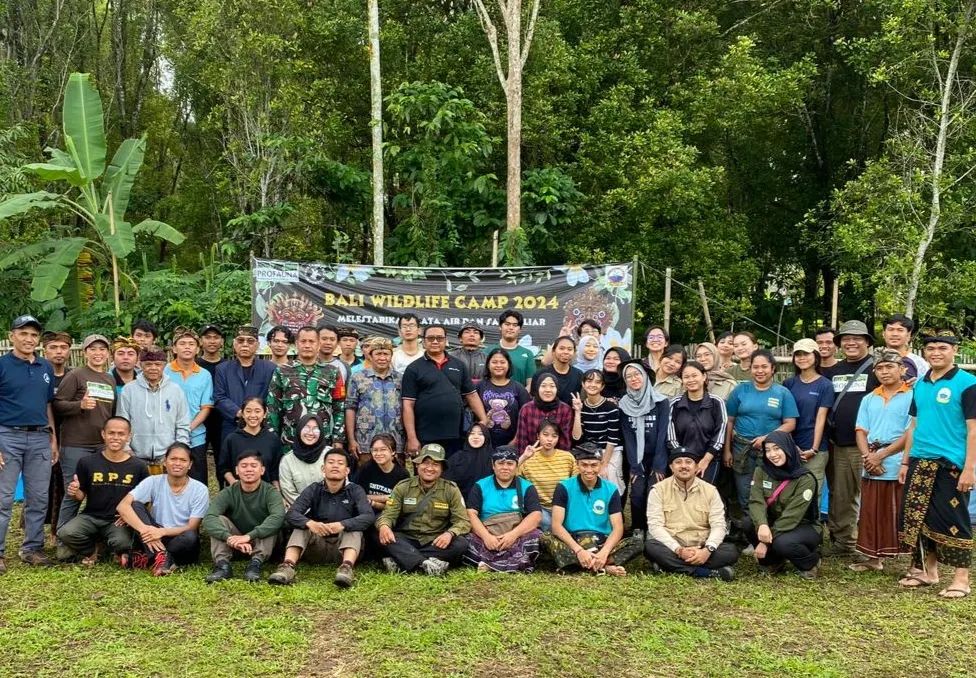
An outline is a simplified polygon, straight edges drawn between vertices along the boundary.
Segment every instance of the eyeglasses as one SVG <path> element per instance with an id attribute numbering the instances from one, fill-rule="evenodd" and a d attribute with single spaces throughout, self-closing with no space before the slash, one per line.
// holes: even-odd
<path id="1" fill-rule="evenodd" d="M 664 340 L 665 338 L 663 334 L 650 334 L 646 337 L 649 339 L 657 339 Z"/>
<path id="2" fill-rule="evenodd" d="M 425 341 L 440 342 L 446 341 L 447 338 L 446 335 L 435 335 L 431 336 L 429 335 L 424 337 Z"/>

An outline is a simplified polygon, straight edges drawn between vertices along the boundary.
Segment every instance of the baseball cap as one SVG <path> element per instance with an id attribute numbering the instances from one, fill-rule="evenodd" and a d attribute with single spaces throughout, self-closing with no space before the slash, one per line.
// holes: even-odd
<path id="1" fill-rule="evenodd" d="M 462 335 L 465 330 L 469 329 L 473 329 L 477 330 L 482 338 L 484 337 L 484 332 L 481 326 L 476 323 L 472 322 L 468 322 L 461 327 L 458 332 L 458 338 Z"/>
<path id="2" fill-rule="evenodd" d="M 443 463 L 445 462 L 446 454 L 445 450 L 440 444 L 432 443 L 423 446 L 414 460 L 414 463 L 419 465 L 423 460 L 429 458 L 429 459 Z"/>
<path id="3" fill-rule="evenodd" d="M 812 339 L 804 338 L 797 341 L 793 346 L 792 353 L 802 352 L 814 354 L 818 352 L 818 344 Z"/>
<path id="4" fill-rule="evenodd" d="M 224 333 L 218 325 L 214 324 L 207 324 L 201 328 L 199 335 L 202 336 L 210 332 L 216 333 L 218 335 L 223 338 L 224 337 Z"/>
<path id="5" fill-rule="evenodd" d="M 91 334 L 86 336 L 82 343 L 82 350 L 89 348 L 93 343 L 102 342 L 106 348 L 110 348 L 111 344 L 109 340 L 104 336 L 100 334 Z"/>
<path id="6" fill-rule="evenodd" d="M 16 317 L 11 324 L 11 330 L 20 329 L 29 326 L 35 327 L 39 332 L 43 331 L 43 327 L 40 321 L 36 317 L 26 314 Z"/>

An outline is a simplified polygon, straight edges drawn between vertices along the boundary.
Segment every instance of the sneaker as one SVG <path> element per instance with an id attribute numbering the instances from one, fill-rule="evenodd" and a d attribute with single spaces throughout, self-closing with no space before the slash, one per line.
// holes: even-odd
<path id="1" fill-rule="evenodd" d="M 337 569 L 334 581 L 335 585 L 343 588 L 347 588 L 351 587 L 354 581 L 354 576 L 353 567 L 343 562 Z"/>
<path id="2" fill-rule="evenodd" d="M 382 563 L 387 572 L 393 574 L 398 574 L 403 572 L 402 568 L 399 565 L 394 558 L 390 557 L 385 557 L 382 559 Z"/>
<path id="3" fill-rule="evenodd" d="M 296 574 L 295 567 L 289 564 L 284 563 L 279 566 L 275 572 L 269 576 L 268 583 L 272 585 L 289 585 L 293 583 Z"/>
<path id="4" fill-rule="evenodd" d="M 167 551 L 162 551 L 155 554 L 153 565 L 153 576 L 158 577 L 168 576 L 177 570 L 177 566 Z"/>
<path id="5" fill-rule="evenodd" d="M 814 566 L 808 570 L 802 570 L 798 573 L 800 577 L 806 580 L 813 580 L 817 579 L 819 574 L 819 570 L 818 566 Z"/>
<path id="6" fill-rule="evenodd" d="M 755 552 L 755 547 L 750 544 L 740 552 L 742 556 L 752 556 Z"/>
<path id="7" fill-rule="evenodd" d="M 713 570 L 712 576 L 720 579 L 726 582 L 730 582 L 734 580 L 735 574 L 733 567 L 729 566 L 725 566 Z"/>
<path id="8" fill-rule="evenodd" d="M 252 583 L 260 581 L 262 577 L 261 571 L 263 563 L 263 561 L 257 558 L 252 558 L 248 564 L 243 575 L 243 579 L 248 582 Z"/>
<path id="9" fill-rule="evenodd" d="M 142 551 L 139 551 L 132 554 L 129 560 L 130 567 L 133 569 L 148 569 L 150 566 L 150 562 L 148 554 Z"/>
<path id="10" fill-rule="evenodd" d="M 21 551 L 19 554 L 21 561 L 26 564 L 32 566 L 51 566 L 52 562 L 42 550 L 33 550 L 31 551 Z"/>
<path id="11" fill-rule="evenodd" d="M 662 569 L 658 563 L 654 562 L 649 562 L 649 573 L 653 575 L 657 575 L 662 573 Z"/>
<path id="12" fill-rule="evenodd" d="M 60 542 L 57 543 L 55 556 L 56 560 L 63 562 L 70 561 L 76 558 L 77 554 L 72 549 Z"/>
<path id="13" fill-rule="evenodd" d="M 0 575 L 4 575 L 7 571 L 7 565 L 6 567 L 5 557 L 1 556 L 0 557 Z"/>
<path id="14" fill-rule="evenodd" d="M 443 576 L 447 571 L 451 564 L 437 558 L 426 558 L 421 564 L 421 568 L 427 575 L 436 576 Z"/>
<path id="15" fill-rule="evenodd" d="M 227 580 L 231 578 L 233 574 L 230 562 L 226 560 L 216 562 L 211 573 L 205 579 L 206 584 L 211 584 Z"/>

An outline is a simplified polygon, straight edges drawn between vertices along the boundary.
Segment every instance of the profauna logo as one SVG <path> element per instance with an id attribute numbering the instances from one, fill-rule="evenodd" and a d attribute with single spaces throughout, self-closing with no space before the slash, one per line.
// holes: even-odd
<path id="1" fill-rule="evenodd" d="M 947 404 L 950 402 L 952 393 L 948 387 L 944 387 L 939 390 L 936 396 L 937 402 L 941 404 Z"/>
<path id="2" fill-rule="evenodd" d="M 603 515 L 606 510 L 606 506 L 604 500 L 596 500 L 593 505 L 593 512 L 598 515 Z"/>

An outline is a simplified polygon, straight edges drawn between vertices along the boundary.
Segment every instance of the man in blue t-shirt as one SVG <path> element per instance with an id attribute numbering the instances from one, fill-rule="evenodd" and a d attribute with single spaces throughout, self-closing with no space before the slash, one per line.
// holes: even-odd
<path id="1" fill-rule="evenodd" d="M 44 527 L 52 465 L 58 461 L 58 447 L 51 404 L 55 394 L 55 376 L 51 363 L 34 355 L 43 328 L 35 316 L 23 315 L 13 321 L 9 335 L 12 351 L 0 357 L 0 574 L 6 573 L 5 546 L 7 531 L 12 512 L 13 497 L 19 476 L 23 474 L 25 497 L 24 509 L 25 533 L 20 553 L 21 560 L 30 565 L 51 565 L 50 561 L 44 553 Z"/>
<path id="2" fill-rule="evenodd" d="M 167 448 L 163 464 L 166 474 L 147 477 L 128 493 L 118 506 L 119 516 L 138 534 L 141 547 L 136 549 L 132 561 L 132 567 L 151 567 L 155 576 L 165 576 L 175 571 L 179 565 L 198 563 L 200 546 L 199 529 L 209 505 L 209 492 L 204 484 L 191 478 L 192 454 L 190 446 L 176 441 Z"/>
<path id="3" fill-rule="evenodd" d="M 915 588 L 939 582 L 938 562 L 955 568 L 953 580 L 939 595 L 944 598 L 956 599 L 968 596 L 971 590 L 969 572 L 974 544 L 968 506 L 971 492 L 976 482 L 976 376 L 964 372 L 953 364 L 959 341 L 950 331 L 923 338 L 924 356 L 932 369 L 916 382 L 910 413 L 912 418 L 898 479 L 906 485 L 898 536 L 902 545 L 912 551 L 913 567 L 899 582 L 902 587 Z"/>
<path id="4" fill-rule="evenodd" d="M 543 544 L 550 553 L 560 570 L 576 569 L 619 576 L 627 575 L 623 564 L 641 552 L 643 545 L 639 539 L 623 536 L 623 520 L 621 499 L 615 485 L 599 477 L 603 450 L 589 442 L 572 449 L 577 461 L 579 474 L 557 484 L 553 497 L 551 534 L 543 534 Z"/>
<path id="5" fill-rule="evenodd" d="M 208 472 L 206 452 L 207 436 L 206 421 L 214 405 L 213 382 L 210 372 L 199 365 L 196 359 L 200 348 L 200 338 L 191 328 L 179 327 L 174 330 L 173 339 L 173 348 L 176 358 L 165 367 L 165 374 L 182 389 L 186 399 L 190 421 L 189 426 L 190 444 L 193 460 L 190 477 L 206 485 Z"/>

